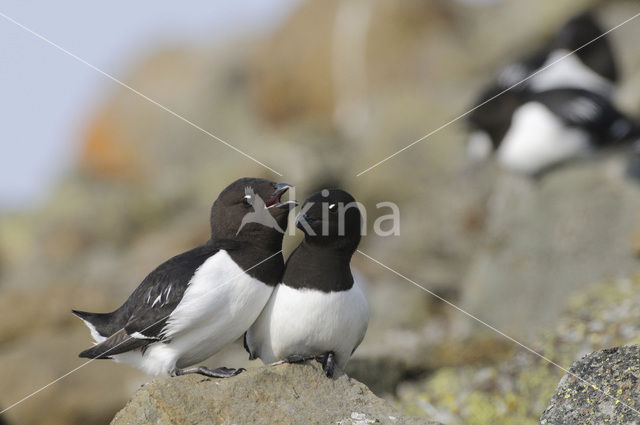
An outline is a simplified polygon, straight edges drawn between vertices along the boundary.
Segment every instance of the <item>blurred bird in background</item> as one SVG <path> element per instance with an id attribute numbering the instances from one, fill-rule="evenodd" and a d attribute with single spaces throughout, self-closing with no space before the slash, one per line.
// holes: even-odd
<path id="1" fill-rule="evenodd" d="M 468 120 L 472 133 L 468 141 L 468 153 L 473 160 L 482 160 L 495 153 L 499 164 L 503 167 L 527 175 L 538 176 L 554 166 L 574 158 L 586 157 L 603 148 L 634 142 L 640 137 L 640 127 L 616 108 L 611 97 L 619 80 L 613 49 L 606 35 L 591 13 L 587 12 L 570 19 L 545 46 L 501 70 L 488 87 L 482 91 Z"/>

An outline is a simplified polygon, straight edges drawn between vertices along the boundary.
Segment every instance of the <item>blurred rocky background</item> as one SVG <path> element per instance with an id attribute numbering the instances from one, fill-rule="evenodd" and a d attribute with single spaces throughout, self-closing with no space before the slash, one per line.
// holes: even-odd
<path id="1" fill-rule="evenodd" d="M 298 200 L 325 186 L 343 186 L 368 208 L 369 235 L 361 243 L 362 251 L 566 368 L 580 355 L 611 346 L 639 341 L 637 255 L 640 250 L 640 195 L 636 183 L 624 178 L 625 151 L 565 166 L 534 182 L 496 169 L 492 164 L 470 167 L 465 156 L 466 129 L 462 119 L 359 177 L 360 172 L 463 113 L 493 72 L 539 44 L 571 16 L 593 6 L 604 28 L 611 28 L 640 11 L 637 2 L 610 0 L 456 2 L 448 0 L 393 2 L 378 0 L 300 0 L 277 24 L 264 31 L 232 38 L 204 39 L 189 45 L 162 44 L 136 57 L 122 81 L 283 174 L 281 178 L 183 121 L 115 83 L 104 98 L 92 103 L 71 167 L 42 203 L 27 209 L 0 211 L 0 406 L 8 406 L 83 363 L 76 354 L 91 344 L 89 332 L 69 310 L 111 311 L 122 302 L 150 270 L 164 260 L 207 239 L 209 206 L 222 188 L 239 176 L 259 176 L 296 184 Z M 346 371 L 406 413 L 447 424 L 535 424 L 564 372 L 357 253 L 353 260 L 370 300 L 372 316 L 367 336 Z M 126 366 L 96 360 L 2 415 L 9 424 L 99 424 L 108 422 L 148 377 Z M 640 21 L 633 21 L 610 35 L 624 79 L 615 97 L 621 109 L 640 117 Z M 389 210 L 375 208 L 380 201 L 395 201 L 401 209 L 400 236 L 380 237 L 372 233 L 372 221 Z M 215 365 L 256 367 L 238 343 L 209 362 Z"/>

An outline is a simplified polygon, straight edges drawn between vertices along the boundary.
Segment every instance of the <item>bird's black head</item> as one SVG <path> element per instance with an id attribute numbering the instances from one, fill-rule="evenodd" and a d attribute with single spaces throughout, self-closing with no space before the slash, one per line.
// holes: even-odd
<path id="1" fill-rule="evenodd" d="M 591 13 L 587 12 L 578 15 L 572 18 L 561 27 L 555 38 L 554 48 L 562 48 L 571 51 L 575 50 L 592 41 L 603 34 L 603 31 Z"/>
<path id="2" fill-rule="evenodd" d="M 298 204 L 294 200 L 286 201 L 281 201 L 282 195 L 292 186 L 284 183 L 276 183 L 268 180 L 257 178 L 242 178 L 237 180 L 224 189 L 213 204 L 211 211 L 211 230 L 213 238 L 226 239 L 247 242 L 264 247 L 280 249 L 283 235 L 286 228 L 289 211 Z"/>
<path id="3" fill-rule="evenodd" d="M 310 196 L 303 205 L 296 224 L 305 234 L 305 242 L 318 245 L 322 245 L 334 249 L 353 253 L 356 249 L 361 238 L 362 216 L 356 200 L 348 193 L 339 189 L 325 189 Z"/>
<path id="4" fill-rule="evenodd" d="M 583 63 L 601 76 L 615 83 L 618 79 L 618 73 L 613 51 L 609 41 L 604 32 L 593 15 L 589 11 L 578 15 L 569 20 L 558 32 L 552 44 L 553 48 L 566 50 L 570 52 L 576 51 L 576 55 L 580 58 Z"/>
<path id="5" fill-rule="evenodd" d="M 471 156 L 475 156 L 474 152 L 485 152 L 487 155 L 499 148 L 501 142 L 511 125 L 513 115 L 516 110 L 525 103 L 530 94 L 529 89 L 525 87 L 517 87 L 506 91 L 498 84 L 491 84 L 480 93 L 480 95 L 475 103 L 476 107 L 466 118 L 468 127 L 473 133 L 469 141 L 468 149 Z M 477 138 L 477 134 L 486 134 L 488 141 L 481 140 Z M 481 143 L 489 145 L 481 148 L 473 145 Z"/>

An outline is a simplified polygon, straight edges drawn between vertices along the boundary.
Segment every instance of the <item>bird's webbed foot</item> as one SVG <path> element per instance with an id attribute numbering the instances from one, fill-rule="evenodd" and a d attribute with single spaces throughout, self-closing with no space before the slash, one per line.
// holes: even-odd
<path id="1" fill-rule="evenodd" d="M 220 367 L 215 369 L 211 369 L 207 367 L 203 366 L 198 366 L 184 369 L 175 368 L 171 373 L 172 376 L 178 376 L 195 373 L 209 377 L 216 378 L 229 378 L 237 375 L 246 370 L 243 368 L 239 368 L 237 369 L 224 367 Z"/>

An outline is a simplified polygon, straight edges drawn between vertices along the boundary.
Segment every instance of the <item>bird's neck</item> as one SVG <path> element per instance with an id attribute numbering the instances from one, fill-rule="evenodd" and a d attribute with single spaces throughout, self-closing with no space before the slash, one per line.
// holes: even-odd
<path id="1" fill-rule="evenodd" d="M 273 234 L 266 234 L 262 233 L 257 235 L 253 234 L 241 233 L 240 235 L 236 235 L 231 232 L 228 234 L 220 234 L 212 231 L 211 237 L 208 243 L 226 243 L 229 245 L 241 247 L 252 250 L 262 251 L 268 255 L 282 250 L 282 237 L 283 235 L 276 230 L 272 230 Z"/>
<path id="2" fill-rule="evenodd" d="M 353 278 L 350 268 L 350 260 L 353 253 L 318 245 L 312 244 L 304 240 L 291 255 L 287 261 L 283 278 L 283 282 L 288 286 L 296 288 L 307 288 L 321 290 L 325 292 L 331 292 L 347 290 L 353 286 Z"/>
<path id="3" fill-rule="evenodd" d="M 284 262 L 280 246 L 276 247 L 272 246 L 264 246 L 243 241 L 212 238 L 207 243 L 219 249 L 225 250 L 231 258 L 244 272 L 268 285 L 274 286 L 281 281 L 284 270 Z"/>

